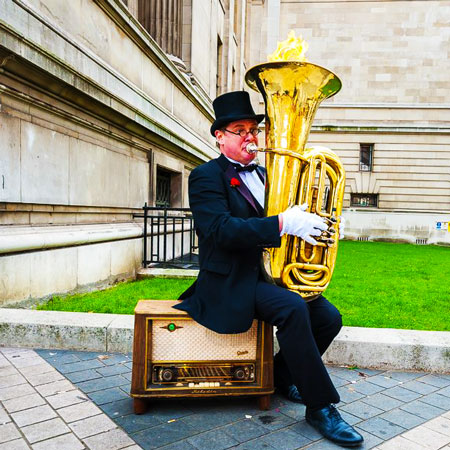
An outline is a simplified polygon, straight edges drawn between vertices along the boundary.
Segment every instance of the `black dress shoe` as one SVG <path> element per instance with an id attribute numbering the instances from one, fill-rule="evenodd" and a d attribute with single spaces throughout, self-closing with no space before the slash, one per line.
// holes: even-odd
<path id="1" fill-rule="evenodd" d="M 281 393 L 287 400 L 297 403 L 303 403 L 303 400 L 297 388 L 293 383 L 292 385 L 286 386 L 288 387 L 277 386 L 277 391 Z"/>
<path id="2" fill-rule="evenodd" d="M 364 439 L 353 427 L 343 420 L 336 408 L 332 405 L 329 405 L 319 410 L 312 410 L 307 407 L 305 416 L 307 422 L 311 425 L 325 437 L 330 440 L 344 447 L 355 447 L 361 445 Z"/>

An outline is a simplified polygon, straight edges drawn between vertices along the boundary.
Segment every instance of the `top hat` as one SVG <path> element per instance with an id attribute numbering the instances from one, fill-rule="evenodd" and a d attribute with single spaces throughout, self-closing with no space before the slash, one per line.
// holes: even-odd
<path id="1" fill-rule="evenodd" d="M 215 113 L 216 119 L 212 125 L 210 130 L 212 135 L 215 136 L 215 131 L 232 122 L 245 119 L 254 119 L 259 123 L 264 119 L 265 115 L 263 114 L 255 114 L 255 113 L 250 102 L 250 98 L 248 92 L 244 91 L 234 91 L 218 96 L 213 102 L 213 106 Z"/>

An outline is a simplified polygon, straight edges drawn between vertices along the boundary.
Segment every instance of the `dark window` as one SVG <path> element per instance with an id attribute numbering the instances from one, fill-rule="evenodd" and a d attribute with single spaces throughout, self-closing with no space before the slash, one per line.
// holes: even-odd
<path id="1" fill-rule="evenodd" d="M 368 172 L 372 171 L 373 165 L 373 154 L 374 144 L 360 144 L 360 171 L 368 171 Z"/>
<path id="2" fill-rule="evenodd" d="M 156 191 L 156 195 L 155 206 L 160 207 L 171 207 L 171 173 L 162 169 L 158 168 L 157 170 Z"/>
<path id="3" fill-rule="evenodd" d="M 356 194 L 351 194 L 351 206 L 358 207 L 377 207 L 378 205 L 378 194 L 367 194 L 360 193 Z"/>
<path id="4" fill-rule="evenodd" d="M 222 40 L 221 42 L 219 35 L 217 38 L 217 65 L 216 86 L 216 94 L 217 96 L 221 94 L 222 92 L 222 74 L 223 66 L 222 62 L 223 56 L 223 47 Z"/>

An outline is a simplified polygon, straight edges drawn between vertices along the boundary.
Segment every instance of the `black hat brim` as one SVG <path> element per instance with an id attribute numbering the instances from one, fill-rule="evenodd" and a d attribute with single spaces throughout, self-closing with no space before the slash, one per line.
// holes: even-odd
<path id="1" fill-rule="evenodd" d="M 223 116 L 219 119 L 215 120 L 210 129 L 212 136 L 215 136 L 215 131 L 232 122 L 245 119 L 250 120 L 255 120 L 259 123 L 265 118 L 265 114 L 259 114 L 251 115 L 245 114 L 247 115 L 237 115 Z"/>

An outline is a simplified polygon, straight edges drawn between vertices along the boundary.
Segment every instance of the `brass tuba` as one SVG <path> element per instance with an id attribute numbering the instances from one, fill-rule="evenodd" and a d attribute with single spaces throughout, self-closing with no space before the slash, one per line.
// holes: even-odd
<path id="1" fill-rule="evenodd" d="M 307 203 L 307 211 L 317 214 L 325 219 L 329 226 L 329 232 L 318 238 L 318 245 L 313 246 L 298 237 L 283 235 L 280 248 L 268 248 L 263 250 L 263 271 L 267 280 L 297 293 L 307 300 L 312 300 L 325 290 L 331 279 L 337 254 L 339 232 L 345 184 L 345 174 L 343 166 L 338 157 L 334 152 L 324 147 L 305 148 L 313 118 L 321 101 L 336 94 L 341 89 L 341 82 L 337 76 L 325 68 L 310 63 L 293 61 L 277 61 L 257 65 L 246 72 L 245 79 L 249 86 L 263 95 L 266 112 L 266 149 L 262 149 L 266 154 L 266 181 L 265 212 L 266 216 L 277 215 L 291 206 Z M 333 239 L 329 234 L 334 232 Z"/>

